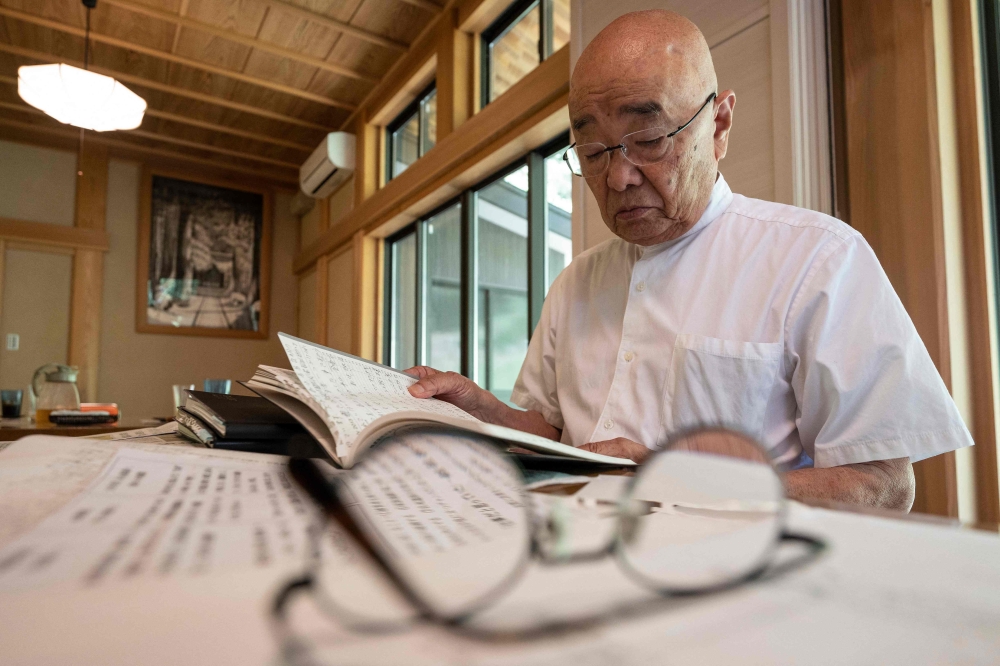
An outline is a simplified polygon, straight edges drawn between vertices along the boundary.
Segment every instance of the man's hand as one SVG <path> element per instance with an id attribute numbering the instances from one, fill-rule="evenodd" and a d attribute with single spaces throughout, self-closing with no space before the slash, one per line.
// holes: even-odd
<path id="1" fill-rule="evenodd" d="M 410 394 L 417 398 L 436 398 L 455 405 L 483 422 L 509 427 L 557 441 L 561 438 L 561 431 L 546 422 L 541 413 L 532 410 L 524 411 L 513 409 L 502 402 L 491 393 L 480 387 L 470 379 L 454 372 L 442 372 L 426 366 L 416 366 L 403 372 L 420 380 L 408 388 Z"/>
<path id="2" fill-rule="evenodd" d="M 643 445 L 625 438 L 618 437 L 614 439 L 591 443 L 578 447 L 582 450 L 590 451 L 599 454 L 628 459 L 640 464 L 644 463 L 654 451 Z"/>
<path id="3" fill-rule="evenodd" d="M 417 366 L 403 371 L 420 380 L 408 388 L 411 395 L 418 398 L 426 398 L 435 397 L 443 401 L 451 403 L 482 421 L 490 423 L 499 423 L 500 413 L 505 406 L 491 393 L 483 389 L 470 379 L 454 372 L 442 372 L 426 366 Z"/>

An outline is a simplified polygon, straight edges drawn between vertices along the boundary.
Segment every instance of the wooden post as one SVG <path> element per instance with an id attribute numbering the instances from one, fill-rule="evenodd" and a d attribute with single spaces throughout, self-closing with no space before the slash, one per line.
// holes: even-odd
<path id="1" fill-rule="evenodd" d="M 462 31 L 458 28 L 459 14 L 458 8 L 452 8 L 449 13 L 439 21 L 436 80 L 437 98 L 437 140 L 439 141 L 456 129 L 469 118 L 472 112 L 473 96 L 472 56 L 474 39 L 472 35 Z"/>
<path id="2" fill-rule="evenodd" d="M 381 145 L 378 126 L 368 122 L 365 114 L 360 113 L 355 125 L 356 145 L 356 161 L 354 179 L 355 192 L 354 197 L 354 206 L 358 207 L 361 203 L 377 191 L 380 183 L 379 166 L 381 162 L 379 155 Z"/>
<path id="3" fill-rule="evenodd" d="M 325 254 L 316 261 L 316 269 L 315 314 L 313 340 L 320 345 L 327 345 L 329 289 L 329 274 L 328 267 L 330 256 Z"/>
<path id="4" fill-rule="evenodd" d="M 930 4 L 916 0 L 840 0 L 840 11 L 844 84 L 844 117 L 849 221 L 871 244 L 946 384 L 950 386 L 951 375 L 944 258 L 943 216 L 939 157 L 932 15 Z M 948 453 L 914 464 L 918 493 L 912 510 L 957 517 L 957 495 L 954 453 Z"/>
<path id="5" fill-rule="evenodd" d="M 359 231 L 353 236 L 354 281 L 353 279 L 352 318 L 353 323 L 352 344 L 352 353 L 368 360 L 378 359 L 379 327 L 379 271 L 378 240 Z"/>
<path id="6" fill-rule="evenodd" d="M 953 0 L 949 3 L 951 12 L 953 62 L 959 176 L 962 217 L 962 230 L 968 329 L 968 343 L 971 360 L 972 392 L 972 422 L 970 426 L 976 445 L 973 450 L 975 470 L 976 514 L 978 523 L 993 524 L 1000 522 L 1000 491 L 998 487 L 997 444 L 994 403 L 993 369 L 995 360 L 991 349 L 988 281 L 992 279 L 987 266 L 987 236 L 982 187 L 982 170 L 979 149 L 980 118 L 978 114 L 976 56 L 975 41 L 980 37 L 974 29 L 973 0 Z"/>
<path id="7" fill-rule="evenodd" d="M 103 278 L 103 251 L 77 248 L 74 254 L 70 314 L 68 363 L 79 368 L 78 386 L 83 401 L 97 401 Z M 104 231 L 105 226 L 108 173 L 108 155 L 106 146 L 85 143 L 83 152 L 78 156 L 75 227 Z"/>

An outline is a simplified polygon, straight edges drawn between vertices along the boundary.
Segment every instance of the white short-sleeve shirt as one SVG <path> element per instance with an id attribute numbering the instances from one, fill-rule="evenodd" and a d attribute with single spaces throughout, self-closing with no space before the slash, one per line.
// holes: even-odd
<path id="1" fill-rule="evenodd" d="M 551 425 L 562 429 L 562 441 L 575 446 L 622 436 L 656 449 L 675 431 L 702 425 L 730 425 L 757 437 L 778 461 L 789 465 L 825 467 L 908 456 L 915 461 L 972 444 L 971 437 L 911 321 L 870 247 L 859 233 L 838 220 L 816 212 L 734 195 L 720 174 L 706 210 L 699 222 L 680 238 L 646 248 L 615 238 L 581 254 L 563 271 L 551 287 L 512 396 L 513 403 L 540 412 Z"/>

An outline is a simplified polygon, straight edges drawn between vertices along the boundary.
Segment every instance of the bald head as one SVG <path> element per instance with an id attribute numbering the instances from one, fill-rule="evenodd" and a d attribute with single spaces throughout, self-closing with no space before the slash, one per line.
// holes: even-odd
<path id="1" fill-rule="evenodd" d="M 616 235 L 631 242 L 650 245 L 680 236 L 695 224 L 707 205 L 720 159 L 725 155 L 735 96 L 726 90 L 694 117 L 711 93 L 717 92 L 717 81 L 709 47 L 702 33 L 690 20 L 664 9 L 629 13 L 614 21 L 598 34 L 579 57 L 570 82 L 569 108 L 575 143 L 617 146 L 624 135 L 659 126 L 673 131 L 695 117 L 690 126 L 672 138 L 672 149 L 662 163 L 638 166 L 629 162 L 619 151 L 612 153 L 607 173 L 586 179 L 602 207 L 605 222 Z"/>
<path id="2" fill-rule="evenodd" d="M 597 87 L 634 82 L 641 84 L 653 80 L 671 88 L 675 96 L 693 103 L 716 89 L 717 81 L 709 47 L 702 33 L 691 21 L 676 13 L 664 10 L 647 10 L 623 15 L 604 28 L 585 49 L 576 64 L 571 83 L 571 93 L 589 91 Z"/>

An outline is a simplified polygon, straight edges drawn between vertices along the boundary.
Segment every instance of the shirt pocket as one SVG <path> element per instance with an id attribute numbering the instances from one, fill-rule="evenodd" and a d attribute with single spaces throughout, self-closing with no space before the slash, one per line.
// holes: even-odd
<path id="1" fill-rule="evenodd" d="M 783 343 L 756 343 L 721 339 L 692 334 L 680 334 L 675 342 L 668 385 L 670 392 L 668 411 L 672 416 L 671 424 L 674 431 L 701 426 L 721 425 L 736 428 L 758 439 L 762 436 L 767 403 L 779 368 L 783 350 Z"/>

